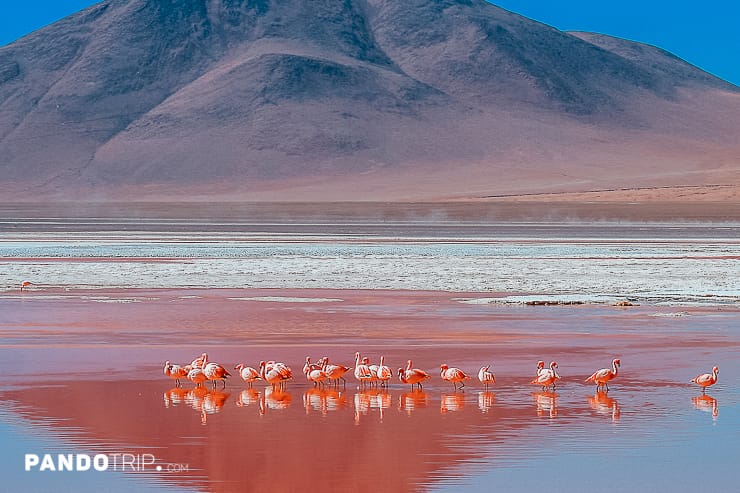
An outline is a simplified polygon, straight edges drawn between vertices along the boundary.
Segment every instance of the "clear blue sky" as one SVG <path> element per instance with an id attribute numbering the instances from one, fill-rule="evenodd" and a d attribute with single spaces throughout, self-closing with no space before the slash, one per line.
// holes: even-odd
<path id="1" fill-rule="evenodd" d="M 740 0 L 713 0 L 701 2 L 678 0 L 668 1 L 660 0 L 495 0 L 492 3 L 563 30 L 593 31 L 657 45 L 718 76 L 740 85 Z M 6 1 L 0 10 L 0 47 L 28 33 L 96 2 L 92 0 L 25 0 L 21 1 Z"/>

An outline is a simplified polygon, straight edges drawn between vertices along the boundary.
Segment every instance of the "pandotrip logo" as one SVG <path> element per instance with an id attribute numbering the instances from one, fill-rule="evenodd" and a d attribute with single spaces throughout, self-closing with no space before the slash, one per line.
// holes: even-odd
<path id="1" fill-rule="evenodd" d="M 26 472 L 132 472 L 137 473 L 156 472 L 179 473 L 190 471 L 189 464 L 171 463 L 158 460 L 153 454 L 147 453 L 140 454 L 126 453 L 92 454 L 78 453 L 56 454 L 42 453 L 44 454 L 25 453 L 24 467 Z"/>

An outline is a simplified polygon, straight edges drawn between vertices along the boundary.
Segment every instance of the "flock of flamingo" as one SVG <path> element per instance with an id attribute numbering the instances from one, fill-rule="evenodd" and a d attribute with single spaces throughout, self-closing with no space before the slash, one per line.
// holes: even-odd
<path id="1" fill-rule="evenodd" d="M 352 370 L 361 388 L 376 386 L 387 388 L 393 376 L 391 369 L 383 363 L 385 358 L 381 356 L 378 365 L 370 364 L 370 359 L 355 352 L 355 368 L 330 363 L 328 357 L 324 356 L 314 363 L 308 355 L 302 371 L 308 381 L 321 388 L 327 384 L 339 385 L 340 380 L 346 385 L 345 374 Z M 199 387 L 210 380 L 215 390 L 218 381 L 222 381 L 224 389 L 226 380 L 231 375 L 223 365 L 209 360 L 205 352 L 186 365 L 179 365 L 166 361 L 164 365 L 164 374 L 175 380 L 177 386 L 181 385 L 180 379 L 187 378 Z M 293 371 L 284 363 L 272 361 L 261 361 L 258 369 L 238 363 L 234 368 L 250 388 L 255 381 L 263 380 L 273 388 L 283 390 L 289 380 L 293 379 Z M 536 376 L 529 384 L 541 386 L 543 390 L 555 390 L 556 382 L 561 379 L 557 371 L 558 365 L 554 360 L 546 369 L 544 361 L 539 360 L 536 367 Z M 622 362 L 616 357 L 612 362 L 611 368 L 603 368 L 596 371 L 584 381 L 596 384 L 596 392 L 609 392 L 608 382 L 617 377 Z M 423 370 L 413 367 L 412 360 L 408 360 L 406 368 L 397 368 L 397 374 L 400 382 L 422 390 L 422 383 L 431 378 L 430 374 Z M 471 377 L 461 369 L 443 364 L 439 366 L 441 379 L 452 384 L 455 390 L 462 389 Z M 715 365 L 711 372 L 699 375 L 690 381 L 702 388 L 702 393 L 717 382 L 719 370 Z M 496 382 L 489 365 L 479 368 L 478 378 L 486 390 Z"/>

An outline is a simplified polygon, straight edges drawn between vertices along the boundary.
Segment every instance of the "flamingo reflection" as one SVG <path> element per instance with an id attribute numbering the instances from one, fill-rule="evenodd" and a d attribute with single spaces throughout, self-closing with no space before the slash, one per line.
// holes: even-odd
<path id="1" fill-rule="evenodd" d="M 618 401 L 616 399 L 608 397 L 607 391 L 597 391 L 594 395 L 588 397 L 589 406 L 600 415 L 611 415 L 612 421 L 615 423 L 619 421 L 620 417 L 620 409 Z"/>
<path id="2" fill-rule="evenodd" d="M 196 387 L 187 391 L 183 394 L 181 389 L 172 389 L 165 394 L 165 406 L 168 407 L 179 404 L 183 402 L 190 407 L 201 414 L 201 420 L 202 424 L 206 424 L 208 415 L 215 414 L 221 411 L 230 394 L 219 390 L 209 390 L 202 386 Z"/>
<path id="3" fill-rule="evenodd" d="M 461 410 L 464 406 L 464 394 L 441 394 L 440 414 L 445 414 L 448 412 L 453 412 Z"/>
<path id="4" fill-rule="evenodd" d="M 318 388 L 314 387 L 305 391 L 303 395 L 303 404 L 307 415 L 311 410 L 318 411 L 324 416 L 330 411 L 335 411 L 344 407 L 345 403 L 345 398 L 342 392 L 332 389 Z"/>
<path id="5" fill-rule="evenodd" d="M 714 419 L 716 419 L 718 415 L 718 403 L 717 399 L 707 394 L 703 393 L 703 394 L 696 396 L 691 399 L 695 409 L 705 412 L 711 412 Z"/>
<path id="6" fill-rule="evenodd" d="M 262 398 L 260 401 L 260 414 L 263 415 L 267 412 L 267 409 L 278 410 L 286 409 L 290 406 L 292 399 L 292 395 L 278 386 L 275 388 L 267 386 L 262 394 Z"/>
<path id="7" fill-rule="evenodd" d="M 178 386 L 177 386 L 163 393 L 164 404 L 165 408 L 170 408 L 184 403 L 188 390 Z"/>
<path id="8" fill-rule="evenodd" d="M 399 396 L 399 404 L 398 409 L 406 412 L 410 416 L 413 411 L 417 409 L 427 407 L 429 401 L 428 394 L 422 390 L 416 390 L 410 392 L 404 393 Z"/>
<path id="9" fill-rule="evenodd" d="M 487 413 L 493 407 L 495 398 L 495 393 L 487 391 L 482 391 L 484 392 L 479 392 L 478 397 L 478 404 L 479 410 L 483 413 Z"/>
<path id="10" fill-rule="evenodd" d="M 551 391 L 543 391 L 539 392 L 532 393 L 537 407 L 537 416 L 544 416 L 549 415 L 550 418 L 554 418 L 558 414 L 557 403 L 558 394 Z"/>
<path id="11" fill-rule="evenodd" d="M 240 407 L 244 407 L 260 403 L 260 392 L 257 390 L 252 388 L 248 388 L 241 391 L 236 402 L 236 406 Z"/>
<path id="12" fill-rule="evenodd" d="M 384 389 L 375 389 L 369 389 L 365 391 L 358 392 L 354 395 L 355 423 L 358 424 L 361 415 L 367 415 L 371 410 L 376 409 L 379 411 L 379 418 L 382 423 L 385 410 L 391 408 L 392 400 L 390 394 Z"/>

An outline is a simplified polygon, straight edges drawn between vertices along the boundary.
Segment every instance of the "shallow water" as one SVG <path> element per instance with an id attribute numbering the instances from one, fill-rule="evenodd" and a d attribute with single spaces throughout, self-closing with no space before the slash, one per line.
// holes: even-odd
<path id="1" fill-rule="evenodd" d="M 740 245 L 736 215 L 721 223 L 677 221 L 650 224 L 625 221 L 566 222 L 565 215 L 584 212 L 555 208 L 559 222 L 532 222 L 518 209 L 461 210 L 454 206 L 379 206 L 371 222 L 364 209 L 307 210 L 297 222 L 295 205 L 270 209 L 270 221 L 259 206 L 231 209 L 186 207 L 181 210 L 150 205 L 134 211 L 110 206 L 74 212 L 0 205 L 0 390 L 1 472 L 8 491 L 354 491 L 735 491 L 740 427 Z M 393 369 L 410 359 L 434 376 L 419 393 L 394 380 L 388 390 L 360 389 L 352 379 L 343 389 L 315 390 L 299 375 L 284 392 L 273 392 L 260 382 L 251 390 L 233 377 L 225 389 L 194 389 L 190 382 L 179 388 L 161 374 L 164 359 L 185 363 L 204 350 L 230 368 L 236 363 L 278 358 L 299 371 L 307 354 L 350 365 L 356 349 L 376 360 L 382 354 Z M 78 472 L 23 471 L 27 453 L 150 456 L 154 462 L 118 470 Z M 554 393 L 530 385 L 537 359 L 557 359 L 563 379 Z M 582 381 L 594 370 L 608 365 L 612 357 L 621 357 L 623 365 L 608 394 L 598 394 Z M 474 376 L 462 392 L 439 380 L 441 362 L 462 367 Z M 721 367 L 720 382 L 704 395 L 687 381 L 715 364 Z M 479 366 L 493 363 L 497 384 L 487 393 L 474 378 Z M 540 300 L 597 303 L 577 306 L 526 306 Z M 642 306 L 614 307 L 613 301 L 631 299 Z M 32 280 L 28 291 L 18 292 L 19 281 Z"/>
<path id="2" fill-rule="evenodd" d="M 32 491 L 54 490 L 60 473 L 70 476 L 70 491 L 161 491 L 291 491 L 318 487 L 331 491 L 490 491 L 492 487 L 512 491 L 580 491 L 596 488 L 600 491 L 688 491 L 696 487 L 712 491 L 731 491 L 738 479 L 733 475 L 740 428 L 740 393 L 736 376 L 740 370 L 740 316 L 735 308 L 684 308 L 587 306 L 541 307 L 458 303 L 447 293 L 336 291 L 228 290 L 137 290 L 90 293 L 67 292 L 66 297 L 0 295 L 4 323 L 0 329 L 0 369 L 5 377 L 0 392 L 0 432 L 10 445 L 4 450 L 3 473 L 10 483 L 30 486 Z M 307 354 L 350 365 L 355 349 L 375 360 L 382 354 L 391 368 L 405 365 L 407 358 L 433 375 L 420 393 L 393 380 L 388 390 L 362 389 L 351 378 L 344 389 L 315 390 L 299 374 L 282 393 L 257 382 L 251 390 L 235 378 L 223 389 L 195 389 L 189 381 L 179 388 L 162 374 L 162 360 L 188 361 L 203 350 L 230 368 L 237 362 L 256 364 L 261 359 L 280 359 L 299 371 Z M 22 471 L 25 453 L 131 454 L 156 458 L 142 470 L 58 473 Z M 562 379 L 554 393 L 531 385 L 536 359 L 557 359 Z M 613 356 L 622 358 L 622 366 L 607 395 L 582 382 L 595 369 L 606 366 Z M 474 376 L 462 392 L 439 380 L 439 363 L 456 364 Z M 704 396 L 687 380 L 716 364 L 721 367 L 720 382 Z M 479 366 L 492 363 L 497 382 L 487 393 L 474 378 Z M 99 303 L 100 298 L 125 298 L 136 303 Z M 700 474 L 690 465 L 702 464 Z"/>
<path id="3" fill-rule="evenodd" d="M 24 453 L 151 454 L 156 458 L 141 471 L 82 473 L 96 480 L 80 490 L 97 490 L 102 483 L 115 490 L 139 489 L 134 484 L 161 485 L 170 490 L 191 489 L 206 491 L 295 491 L 312 485 L 338 491 L 490 491 L 492 487 L 521 491 L 544 487 L 551 491 L 580 491 L 598 485 L 600 491 L 651 491 L 732 490 L 739 435 L 740 395 L 724 385 L 705 395 L 684 385 L 627 383 L 613 383 L 610 393 L 594 393 L 592 388 L 572 381 L 549 393 L 506 378 L 487 393 L 476 385 L 461 391 L 435 384 L 414 392 L 394 384 L 390 390 L 359 391 L 353 382 L 344 389 L 317 390 L 299 382 L 282 392 L 258 385 L 252 390 L 236 384 L 220 390 L 168 387 L 164 381 L 113 380 L 89 381 L 81 378 L 50 387 L 40 383 L 2 391 L 2 420 L 6 433 L 25 438 L 4 452 L 18 464 Z M 42 487 L 55 484 L 54 473 L 21 472 L 15 467 L 12 476 Z M 44 444 L 27 449 L 29 438 L 43 436 Z"/>

